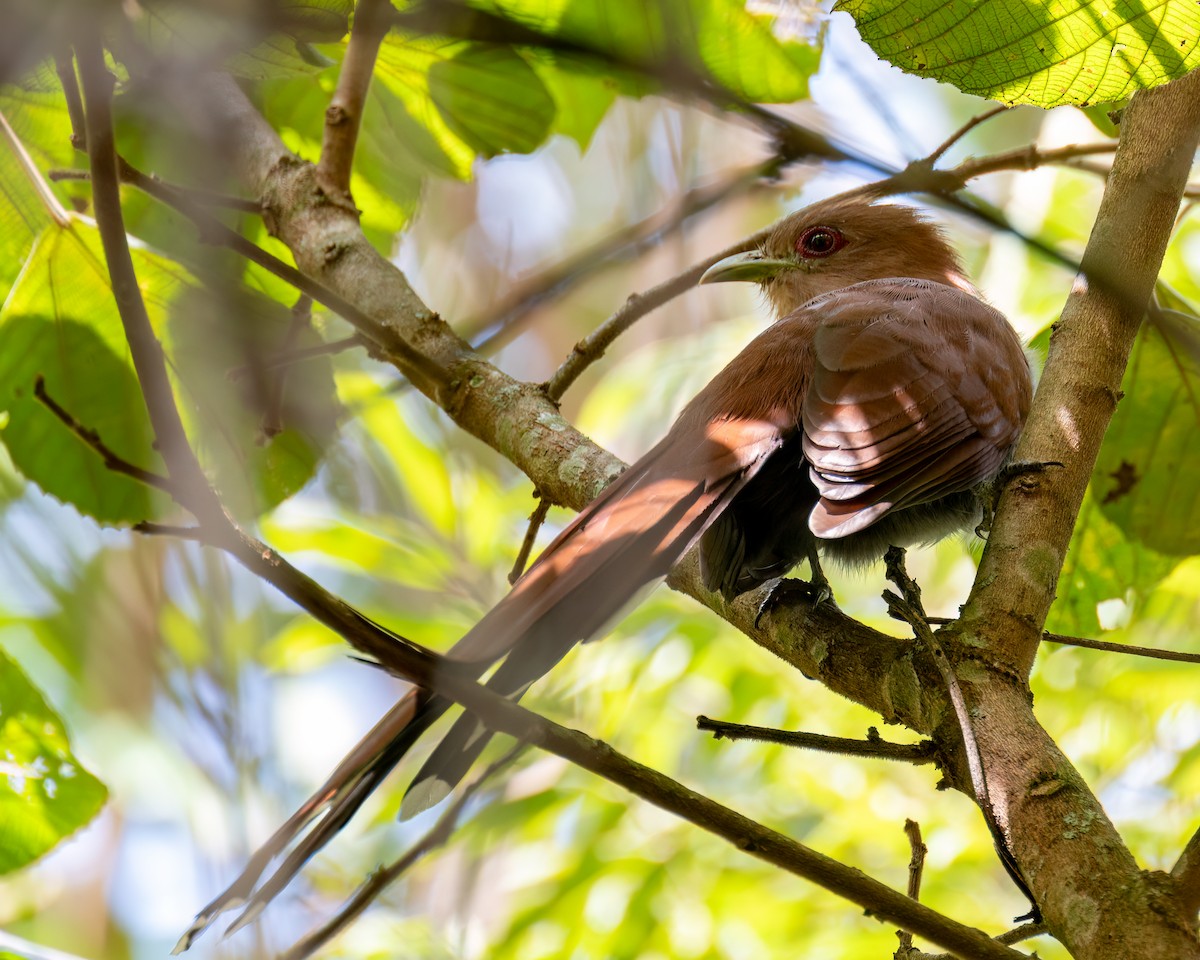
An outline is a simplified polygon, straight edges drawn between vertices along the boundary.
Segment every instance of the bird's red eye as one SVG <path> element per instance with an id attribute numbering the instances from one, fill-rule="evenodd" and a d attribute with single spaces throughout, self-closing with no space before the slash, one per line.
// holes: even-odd
<path id="1" fill-rule="evenodd" d="M 846 242 L 842 233 L 835 228 L 824 226 L 813 226 L 805 230 L 796 241 L 796 250 L 803 258 L 823 258 L 829 256 L 842 248 Z"/>

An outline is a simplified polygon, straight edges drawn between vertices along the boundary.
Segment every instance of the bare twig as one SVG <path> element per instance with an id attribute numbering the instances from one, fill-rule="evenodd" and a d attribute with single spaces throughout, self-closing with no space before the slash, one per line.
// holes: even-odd
<path id="1" fill-rule="evenodd" d="M 930 763 L 935 760 L 936 746 L 930 739 L 912 745 L 883 741 L 873 729 L 874 735 L 862 740 L 830 736 L 800 731 L 788 731 L 757 726 L 732 723 L 698 716 L 697 729 L 715 734 L 713 739 L 750 740 L 838 754 L 901 761 L 916 764 Z"/>
<path id="2" fill-rule="evenodd" d="M 192 187 L 187 187 L 165 181 L 154 174 L 145 174 L 132 168 L 123 158 L 118 157 L 119 174 L 122 181 L 141 187 L 142 183 L 129 179 L 131 176 L 158 184 L 162 190 L 171 192 L 201 205 L 226 208 L 254 214 L 261 214 L 261 205 L 259 201 Z M 87 181 L 91 179 L 90 171 L 70 168 L 56 168 L 47 172 L 47 177 L 54 182 L 70 180 Z"/>
<path id="3" fill-rule="evenodd" d="M 325 114 L 324 138 L 317 168 L 318 181 L 331 197 L 350 204 L 350 177 L 358 132 L 379 46 L 388 30 L 392 8 L 388 0 L 358 0 L 355 10 L 353 25 L 335 90 Z"/>
<path id="4" fill-rule="evenodd" d="M 392 863 L 375 871 L 336 914 L 320 927 L 308 934 L 279 956 L 278 960 L 302 960 L 310 956 L 343 930 L 391 885 L 426 855 L 447 843 L 456 829 L 460 818 L 468 803 L 484 784 L 496 774 L 511 764 L 528 746 L 520 742 L 498 760 L 487 767 L 480 776 L 464 787 L 452 803 L 442 814 L 432 828 L 401 857 Z"/>
<path id="5" fill-rule="evenodd" d="M 106 468 L 163 491 L 174 496 L 174 484 L 166 477 L 133 464 L 116 454 L 101 439 L 98 432 L 83 425 L 48 394 L 45 388 L 44 377 L 39 374 L 35 379 L 34 396 L 45 406 L 76 436 L 101 457 Z"/>
<path id="6" fill-rule="evenodd" d="M 1161 660 L 1192 663 L 1200 663 L 1200 654 L 1146 647 L 1067 636 L 1047 632 L 1043 634 L 1042 640 L 1052 643 Z"/>
<path id="7" fill-rule="evenodd" d="M 910 819 L 905 820 L 904 831 L 909 841 L 911 850 L 907 895 L 914 900 L 919 900 L 920 890 L 927 848 L 923 842 L 919 823 Z"/>
<path id="8" fill-rule="evenodd" d="M 171 525 L 148 521 L 140 521 L 132 526 L 131 530 L 145 535 L 160 536 L 167 536 L 200 543 L 212 545 L 212 540 L 207 534 L 204 528 L 197 526 L 189 526 Z"/>
<path id="9" fill-rule="evenodd" d="M 887 604 L 889 615 L 910 625 L 918 642 L 929 652 L 945 684 L 957 721 L 974 796 L 992 836 L 997 853 L 1009 876 L 1030 901 L 1032 911 L 1026 916 L 1038 923 L 1041 919 L 1040 909 L 1020 870 L 990 796 L 986 775 L 971 716 L 955 672 L 942 646 L 931 629 L 922 605 L 920 587 L 908 574 L 904 565 L 905 550 L 892 546 L 885 556 L 886 577 L 900 592 L 884 591 L 883 598 Z"/>
<path id="10" fill-rule="evenodd" d="M 282 351 L 264 359 L 261 364 L 240 366 L 231 368 L 226 375 L 233 381 L 240 380 L 251 373 L 260 370 L 265 371 L 288 366 L 318 357 L 337 354 L 354 348 L 366 346 L 367 342 L 361 334 L 355 333 L 350 336 L 304 348 Z"/>
<path id="11" fill-rule="evenodd" d="M 283 423 L 283 405 L 288 370 L 285 364 L 270 380 L 268 386 L 268 395 L 260 422 L 260 442 L 265 442 L 282 433 L 285 427 Z M 302 293 L 292 307 L 289 327 L 284 340 L 282 352 L 287 353 L 301 334 L 311 328 L 312 314 L 312 298 Z M 265 372 L 264 366 L 259 365 L 259 373 Z"/>
<path id="12" fill-rule="evenodd" d="M 914 900 L 920 900 L 920 891 L 927 848 L 923 841 L 919 824 L 915 820 L 905 819 L 904 830 L 909 842 L 911 851 L 908 872 L 907 895 Z M 899 947 L 895 956 L 897 960 L 910 957 L 913 949 L 913 933 L 901 929 L 897 933 Z"/>
<path id="13" fill-rule="evenodd" d="M 182 213 L 194 222 L 207 242 L 223 244 L 278 277 L 345 319 L 361 334 L 401 360 L 410 376 L 417 375 L 442 389 L 450 382 L 447 372 L 424 354 L 414 348 L 393 329 L 378 322 L 338 294 L 272 255 L 222 223 L 183 193 L 155 178 L 150 177 L 121 160 L 122 179 Z"/>
<path id="14" fill-rule="evenodd" d="M 694 216 L 768 181 L 777 175 L 784 162 L 776 155 L 767 160 L 728 175 L 715 183 L 693 188 L 662 209 L 636 223 L 621 228 L 522 284 L 504 305 L 486 322 L 469 322 L 464 325 L 465 336 L 472 337 L 474 346 L 482 352 L 488 352 L 512 339 L 539 307 L 562 296 L 601 269 L 621 259 L 636 255 L 661 242 Z M 482 337 L 474 336 L 474 331 L 482 332 Z"/>
<path id="15" fill-rule="evenodd" d="M 529 523 L 523 541 L 508 577 L 510 585 L 515 583 L 520 577 L 525 569 L 539 530 L 546 516 L 551 505 L 548 499 L 535 491 L 535 495 L 539 500 L 529 518 Z"/>
<path id="16" fill-rule="evenodd" d="M 71 50 L 68 48 L 56 51 L 54 58 L 56 72 L 63 90 L 72 130 L 70 141 L 77 150 L 86 152 L 86 138 L 83 105 Z"/>
<path id="17" fill-rule="evenodd" d="M 618 337 L 644 316 L 695 286 L 702 274 L 713 264 L 727 256 L 752 248 L 770 233 L 770 229 L 764 229 L 690 267 L 686 270 L 642 293 L 631 295 L 621 307 L 590 334 L 578 343 L 546 384 L 547 395 L 554 401 L 560 400 L 566 390 L 591 364 L 598 360 Z"/>
<path id="18" fill-rule="evenodd" d="M 926 158 L 925 162 L 932 166 L 955 144 L 974 128 L 998 115 L 1009 111 L 1009 107 L 1005 105 L 998 105 L 972 118 L 955 131 Z"/>

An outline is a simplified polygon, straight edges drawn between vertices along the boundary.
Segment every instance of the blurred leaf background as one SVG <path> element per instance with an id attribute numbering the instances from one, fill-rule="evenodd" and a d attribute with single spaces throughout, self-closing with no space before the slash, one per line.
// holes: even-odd
<path id="1" fill-rule="evenodd" d="M 6 143 L 0 154 L 0 635 L 6 775 L 12 796 L 38 796 L 41 821 L 0 825 L 0 927 L 23 940 L 86 957 L 161 957 L 196 913 L 387 707 L 402 685 L 350 659 L 339 640 L 224 558 L 188 544 L 130 534 L 131 521 L 173 517 L 171 504 L 109 473 L 31 397 L 33 378 L 131 461 L 157 463 L 89 220 L 87 184 L 54 182 L 49 203 Z M 689 9 L 695 60 L 745 100 L 779 102 L 778 110 L 891 165 L 924 155 L 984 106 L 979 100 L 882 64 L 857 37 L 851 18 L 798 3 L 495 3 L 475 3 L 622 56 L 630 69 L 605 69 L 576 53 L 393 31 L 381 51 L 351 183 L 369 238 L 403 269 L 423 299 L 465 334 L 503 334 L 495 362 L 518 378 L 545 380 L 573 345 L 629 297 L 790 211 L 871 175 L 855 166 L 792 165 L 778 181 L 743 182 L 773 145 L 736 116 L 660 95 L 639 68 L 663 58 L 673 22 L 646 11 Z M 348 336 L 349 327 L 321 310 L 304 316 L 291 289 L 207 246 L 180 218 L 129 189 L 123 194 L 139 272 L 200 456 L 236 512 L 320 582 L 395 630 L 442 650 L 501 596 L 533 502 L 529 482 L 357 348 L 292 365 L 281 382 L 269 361 L 275 352 Z M 890 956 L 895 933 L 825 892 L 779 872 L 551 757 L 528 753 L 514 773 L 479 795 L 451 846 L 423 862 L 331 947 L 328 956 L 604 958 Z M 528 697 L 530 704 L 829 854 L 902 888 L 909 858 L 904 818 L 920 821 L 930 850 L 922 899 L 961 920 L 997 933 L 1025 906 L 998 864 L 979 813 L 962 795 L 938 792 L 933 770 L 712 740 L 694 730 L 696 715 L 860 738 L 879 719 L 797 674 L 690 602 L 659 589 L 603 642 L 580 648 Z M 1176 319 L 1146 329 L 1127 375 L 1126 396 L 1085 505 L 1048 629 L 1194 651 L 1200 577 L 1196 559 L 1195 330 L 1197 222 L 1184 216 L 1164 268 Z M 1195 821 L 1200 770 L 1194 667 L 1045 645 L 1032 678 L 1039 717 L 1094 786 L 1144 866 L 1169 868 Z M 563 412 L 598 441 L 630 460 L 662 433 L 676 410 L 768 320 L 752 290 L 708 288 L 684 295 L 637 326 L 567 394 Z M 240 75 L 293 151 L 315 160 L 350 4 L 325 0 L 258 31 L 217 4 L 151 4 L 139 40 L 169 63 L 219 59 Z M 398 777 L 255 925 L 223 944 L 210 936 L 192 949 L 197 958 L 270 956 L 330 914 L 372 868 L 399 855 L 433 820 L 397 824 Z M 1053 323 L 1073 278 L 1012 239 L 939 211 L 985 294 L 1031 340 Z M 1103 182 L 1088 170 L 1047 169 L 988 177 L 976 189 L 1025 231 L 1081 253 Z M 128 160 L 171 181 L 236 193 L 237 184 L 141 84 L 129 82 L 118 99 L 118 144 Z M 496 322 L 554 264 L 657 212 L 679 210 L 689 189 L 739 181 L 726 200 L 648 247 L 611 258 L 499 331 Z M 79 165 L 54 65 L 40 61 L 0 91 L 0 107 L 39 171 Z M 1033 143 L 1049 148 L 1103 137 L 1081 110 L 1020 108 L 973 131 L 945 162 Z M 953 615 L 969 587 L 977 545 L 953 541 L 909 558 L 932 614 Z M 833 577 L 842 608 L 884 630 L 881 569 Z M 79 775 L 72 791 L 35 762 L 49 751 Z M 254 216 L 229 216 L 247 236 L 282 254 Z M 262 433 L 268 409 L 284 418 L 283 433 Z M 1119 489 L 1125 461 L 1137 465 L 1136 486 Z M 31 867 L 13 872 L 64 836 L 71 838 Z M 1041 957 L 1065 956 L 1055 943 L 1037 941 Z M 554 510 L 539 544 L 567 519 Z"/>

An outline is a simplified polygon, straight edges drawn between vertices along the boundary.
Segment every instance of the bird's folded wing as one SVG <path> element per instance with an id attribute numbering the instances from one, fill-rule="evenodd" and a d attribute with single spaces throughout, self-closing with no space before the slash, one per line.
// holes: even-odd
<path id="1" fill-rule="evenodd" d="M 846 536 L 870 525 L 890 510 L 931 502 L 947 495 L 972 488 L 997 473 L 1015 442 L 1021 420 L 1019 409 L 1027 381 L 1005 383 L 1001 373 L 1025 363 L 1019 342 L 1001 314 L 963 291 L 940 284 L 919 281 L 891 280 L 858 284 L 838 292 L 814 334 L 812 379 L 803 410 L 804 450 L 821 498 L 809 521 L 813 532 L 824 539 Z"/>

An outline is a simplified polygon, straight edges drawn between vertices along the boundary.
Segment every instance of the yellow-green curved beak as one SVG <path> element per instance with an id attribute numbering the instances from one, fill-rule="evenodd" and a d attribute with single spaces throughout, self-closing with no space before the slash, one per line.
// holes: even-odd
<path id="1" fill-rule="evenodd" d="M 793 261 L 768 258 L 758 251 L 748 251 L 724 258 L 710 267 L 700 278 L 699 284 L 732 281 L 762 281 L 773 277 L 785 270 L 793 268 L 797 265 Z"/>

